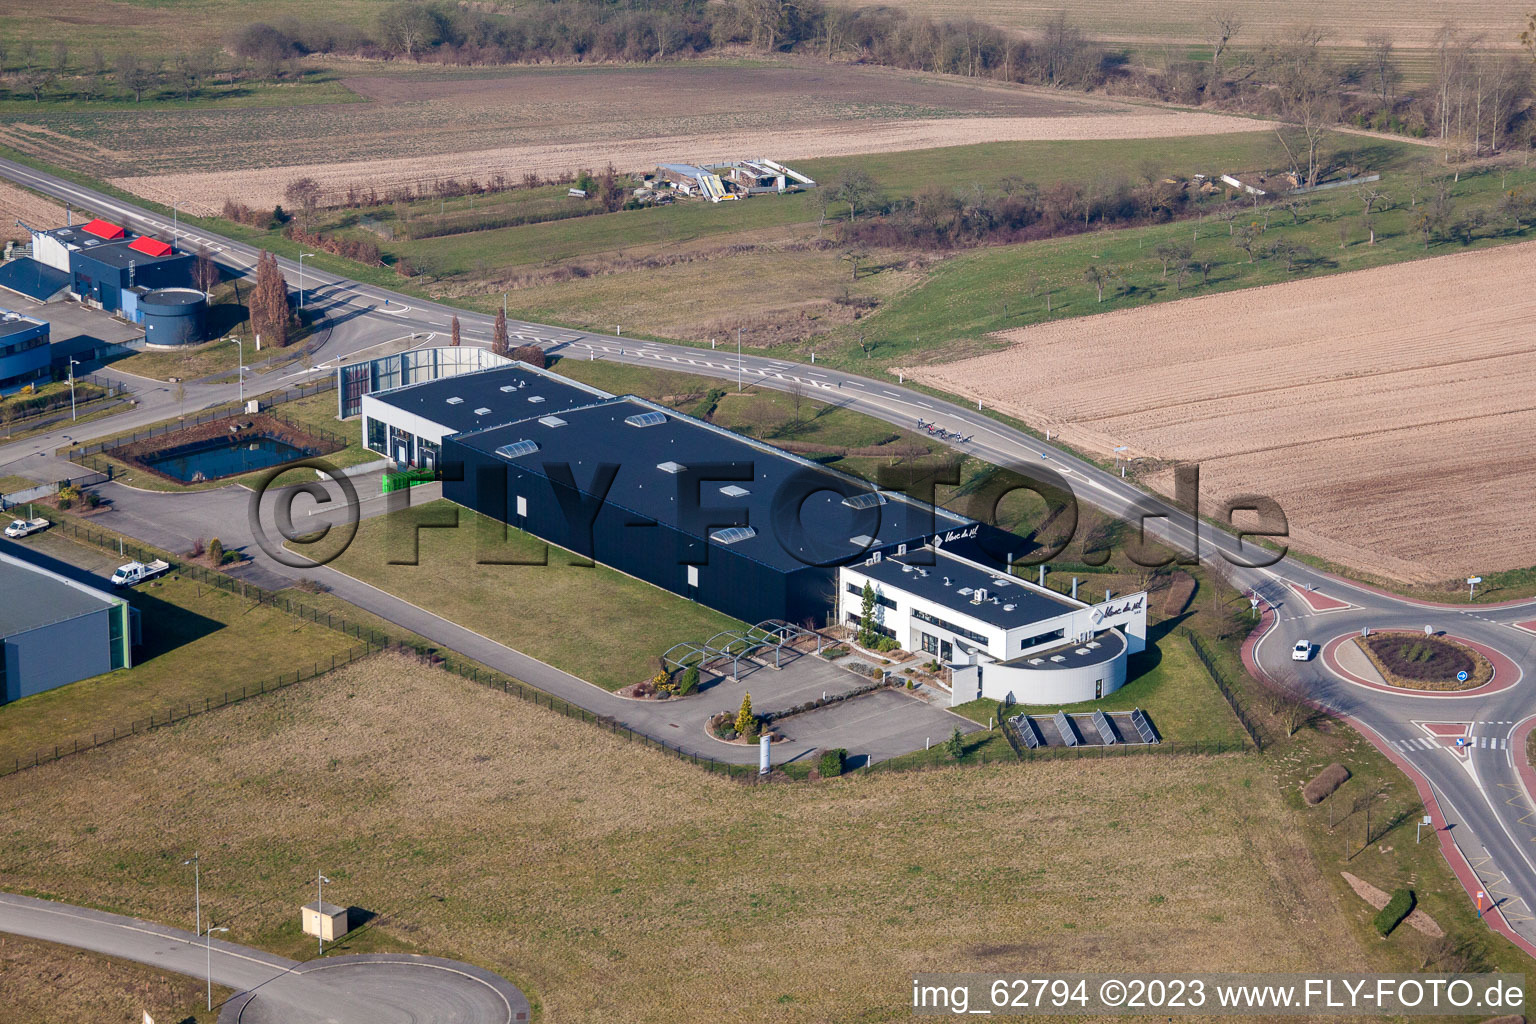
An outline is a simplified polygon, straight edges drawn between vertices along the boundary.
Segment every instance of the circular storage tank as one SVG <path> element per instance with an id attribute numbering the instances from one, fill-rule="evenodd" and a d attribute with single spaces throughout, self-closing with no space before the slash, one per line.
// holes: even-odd
<path id="1" fill-rule="evenodd" d="M 207 298 L 203 292 L 188 288 L 167 288 L 148 292 L 139 299 L 138 308 L 142 316 L 146 345 L 158 347 L 173 347 L 195 344 L 203 340 Z"/>

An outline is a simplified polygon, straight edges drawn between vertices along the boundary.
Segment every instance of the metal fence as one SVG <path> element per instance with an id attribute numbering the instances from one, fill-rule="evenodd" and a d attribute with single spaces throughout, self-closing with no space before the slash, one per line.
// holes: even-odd
<path id="1" fill-rule="evenodd" d="M 1196 633 L 1187 633 L 1187 637 L 1196 656 L 1202 663 L 1221 694 L 1228 704 L 1255 748 L 1262 751 L 1265 745 L 1263 732 L 1245 711 L 1222 670 L 1208 652 L 1202 639 Z"/>
<path id="2" fill-rule="evenodd" d="M 55 494 L 65 486 L 86 487 L 109 481 L 112 477 L 111 472 L 100 472 L 92 471 L 80 476 L 66 478 L 62 480 L 38 484 L 32 487 L 0 495 L 0 511 L 5 510 Z"/>
<path id="3" fill-rule="evenodd" d="M 237 418 L 246 414 L 243 407 L 237 403 L 217 407 L 183 418 L 112 436 L 85 444 L 62 449 L 57 453 L 77 465 L 106 474 L 113 473 L 113 463 L 100 456 L 120 447 L 214 421 Z M 258 400 L 265 415 L 335 446 L 336 451 L 352 443 L 346 436 L 324 428 L 301 423 L 275 410 L 275 406 L 336 388 L 334 378 L 328 377 L 318 382 L 260 396 Z"/>

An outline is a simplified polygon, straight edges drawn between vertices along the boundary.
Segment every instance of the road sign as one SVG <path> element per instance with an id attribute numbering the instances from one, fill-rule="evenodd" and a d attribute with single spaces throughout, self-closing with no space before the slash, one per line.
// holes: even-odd
<path id="1" fill-rule="evenodd" d="M 1427 825 L 1432 824 L 1432 817 L 1426 814 L 1422 818 L 1422 824 Z"/>
<path id="2" fill-rule="evenodd" d="M 1468 673 L 1464 670 L 1457 672 L 1457 678 L 1458 682 L 1466 682 L 1468 678 Z"/>
<path id="3" fill-rule="evenodd" d="M 1476 576 L 1467 578 L 1466 582 L 1473 585 L 1483 582 L 1483 578 L 1479 576 Z"/>
<path id="4" fill-rule="evenodd" d="M 1456 737 L 1456 745 L 1459 747 L 1463 747 L 1467 745 L 1467 737 Z"/>

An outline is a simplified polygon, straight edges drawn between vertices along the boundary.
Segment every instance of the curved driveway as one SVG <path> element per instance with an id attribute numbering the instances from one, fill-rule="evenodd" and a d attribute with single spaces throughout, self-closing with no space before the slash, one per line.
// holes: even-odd
<path id="1" fill-rule="evenodd" d="M 600 358 L 740 381 L 782 390 L 797 389 L 910 430 L 920 418 L 969 438 L 950 446 L 1002 466 L 1048 467 L 1068 482 L 1077 498 L 1134 523 L 1148 511 L 1147 531 L 1228 573 L 1235 585 L 1255 593 L 1273 609 L 1269 632 L 1252 648 L 1261 666 L 1281 678 L 1293 669 L 1285 647 L 1301 634 L 1317 641 L 1362 627 L 1433 625 L 1504 650 L 1520 665 L 1536 669 L 1536 635 L 1514 624 L 1536 619 L 1536 601 L 1505 608 L 1438 609 L 1369 590 L 1286 558 L 1269 569 L 1233 568 L 1255 553 L 1231 534 L 1197 523 L 1189 514 L 1094 465 L 968 408 L 887 381 L 772 358 L 508 321 L 515 343 L 535 343 L 570 358 Z M 1447 853 L 1454 867 L 1462 851 L 1472 868 L 1461 872 L 1470 893 L 1482 887 L 1504 901 L 1500 908 L 1518 942 L 1536 956 L 1536 928 L 1529 908 L 1536 905 L 1536 866 L 1529 850 L 1531 805 L 1519 785 L 1510 730 L 1530 710 L 1533 682 L 1459 702 L 1372 692 L 1345 682 L 1316 663 L 1302 667 L 1297 679 L 1322 705 L 1348 718 L 1411 775 L 1445 818 Z M 304 276 L 310 304 L 324 311 L 332 326 L 320 359 L 336 362 L 402 336 L 429 345 L 429 335 L 446 333 L 450 316 L 458 315 L 466 344 L 488 344 L 492 318 L 307 269 Z M 0 176 L 168 237 L 173 226 L 158 214 L 19 164 L 0 159 Z M 1465 761 L 1438 749 L 1425 749 L 1414 731 L 1422 716 L 1471 721 L 1475 746 Z M 18 445 L 0 449 L 0 469 L 50 480 L 60 467 L 47 465 L 48 453 L 62 442 L 55 433 L 34 443 L 33 458 L 18 458 Z M 251 271 L 255 248 L 195 229 L 180 232 L 191 244 L 206 244 L 217 259 L 242 274 Z M 168 389 L 155 383 L 143 396 L 137 419 L 162 419 L 174 412 Z M 206 405 L 229 400 L 233 385 L 205 385 L 188 398 Z M 277 371 L 247 383 L 251 393 L 292 382 L 305 374 Z M 116 417 L 81 426 L 81 437 L 116 433 L 126 420 Z M 1315 591 L 1344 601 L 1346 606 L 1323 611 L 1300 596 Z M 297 284 L 297 264 L 278 260 L 291 283 Z"/>
<path id="2" fill-rule="evenodd" d="M 237 993 L 220 1011 L 221 1023 L 266 1024 L 515 1024 L 529 1019 L 529 1002 L 515 986 L 489 971 L 453 961 L 401 954 L 343 956 L 300 962 L 216 939 L 206 945 L 202 937 L 169 927 L 119 915 L 0 892 L 0 931 L 93 951 L 216 983 Z"/>

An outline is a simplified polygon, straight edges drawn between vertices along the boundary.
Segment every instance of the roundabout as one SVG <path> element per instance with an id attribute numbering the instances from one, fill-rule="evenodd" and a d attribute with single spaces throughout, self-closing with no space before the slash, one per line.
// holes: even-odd
<path id="1" fill-rule="evenodd" d="M 1515 661 L 1494 647 L 1464 637 L 1444 635 L 1445 639 L 1467 648 L 1487 663 L 1487 681 L 1480 684 L 1469 677 L 1470 686 L 1461 689 L 1447 688 L 1413 687 L 1389 683 L 1379 669 L 1359 648 L 1360 633 L 1356 631 L 1335 636 L 1323 643 L 1317 660 L 1333 675 L 1350 684 L 1382 693 L 1427 700 L 1483 698 L 1511 689 L 1522 681 L 1524 672 Z"/>

